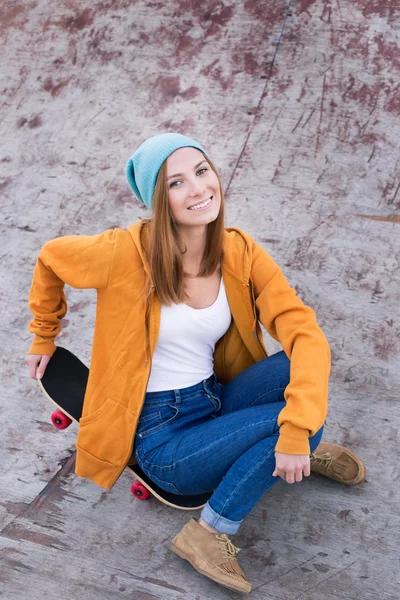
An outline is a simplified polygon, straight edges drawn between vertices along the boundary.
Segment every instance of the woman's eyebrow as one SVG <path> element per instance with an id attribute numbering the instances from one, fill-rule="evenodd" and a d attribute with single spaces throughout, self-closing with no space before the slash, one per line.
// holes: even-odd
<path id="1" fill-rule="evenodd" d="M 175 177 L 182 176 L 182 173 L 176 173 L 178 174 L 171 175 L 167 177 L 167 181 L 168 180 Z M 204 159 L 201 161 L 196 165 L 195 164 L 194 170 L 198 168 L 203 162 L 206 162 L 206 160 Z"/>

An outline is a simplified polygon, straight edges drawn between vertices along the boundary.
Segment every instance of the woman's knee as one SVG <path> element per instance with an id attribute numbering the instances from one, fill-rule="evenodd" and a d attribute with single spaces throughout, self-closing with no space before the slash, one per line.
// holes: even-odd
<path id="1" fill-rule="evenodd" d="M 290 361 L 284 351 L 279 352 L 274 354 L 265 359 L 265 365 L 268 370 L 274 370 L 275 378 L 281 382 L 282 387 L 286 387 L 290 381 Z"/>

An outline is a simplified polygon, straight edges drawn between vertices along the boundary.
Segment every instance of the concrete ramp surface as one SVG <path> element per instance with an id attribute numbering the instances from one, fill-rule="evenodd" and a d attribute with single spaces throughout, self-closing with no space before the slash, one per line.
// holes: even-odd
<path id="1" fill-rule="evenodd" d="M 367 465 L 367 479 L 361 486 L 347 487 L 315 475 L 292 487 L 280 481 L 258 504 L 233 540 L 241 549 L 240 564 L 253 586 L 253 600 L 399 600 L 400 489 L 399 485 L 400 293 L 400 6 L 397 0 L 281 0 L 171 1 L 3 0 L 0 7 L 0 80 L 1 336 L 2 344 L 0 414 L 0 595 L 5 599 L 112 600 L 200 600 L 232 598 L 238 596 L 201 576 L 168 549 L 169 543 L 191 515 L 171 509 L 153 499 L 139 503 L 130 493 L 130 478 L 124 474 L 109 493 L 74 475 L 75 430 L 57 431 L 50 422 L 51 408 L 23 363 L 31 342 L 27 298 L 38 253 L 45 241 L 63 235 L 99 233 L 113 227 L 125 227 L 150 213 L 134 199 L 123 174 L 126 160 L 147 136 L 173 130 L 198 139 L 219 169 L 226 194 L 226 224 L 244 229 L 273 256 L 301 298 L 314 309 L 331 346 L 333 362 L 325 440 L 344 444 L 360 455 Z M 66 288 L 69 310 L 56 343 L 70 349 L 89 365 L 95 312 L 95 291 Z M 267 337 L 267 347 L 274 353 L 280 346 Z"/>

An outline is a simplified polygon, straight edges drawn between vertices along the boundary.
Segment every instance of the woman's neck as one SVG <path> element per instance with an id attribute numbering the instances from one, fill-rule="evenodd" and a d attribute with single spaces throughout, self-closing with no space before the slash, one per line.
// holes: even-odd
<path id="1" fill-rule="evenodd" d="M 181 228 L 179 232 L 184 247 L 186 247 L 186 251 L 182 256 L 184 271 L 193 275 L 198 273 L 200 269 L 206 243 L 207 228 L 204 226 L 200 227 Z"/>

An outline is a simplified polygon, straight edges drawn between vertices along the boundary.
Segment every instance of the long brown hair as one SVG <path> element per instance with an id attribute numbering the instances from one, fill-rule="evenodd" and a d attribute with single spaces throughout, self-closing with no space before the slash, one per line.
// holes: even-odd
<path id="1" fill-rule="evenodd" d="M 181 250 L 183 243 L 174 219 L 169 208 L 168 195 L 168 189 L 166 179 L 166 160 L 162 165 L 157 177 L 153 199 L 153 214 L 151 218 L 142 220 L 145 225 L 147 242 L 144 247 L 151 269 L 153 283 L 161 303 L 168 306 L 172 303 L 181 303 L 187 300 L 188 296 L 184 290 L 184 273 L 182 257 L 186 250 Z M 210 275 L 214 273 L 223 260 L 224 214 L 224 197 L 220 179 L 215 167 L 208 157 L 204 155 L 212 170 L 216 173 L 220 187 L 221 202 L 219 214 L 216 220 L 208 224 L 207 228 L 206 243 L 199 272 L 197 276 L 201 277 Z M 150 294 L 150 284 L 145 294 Z"/>

